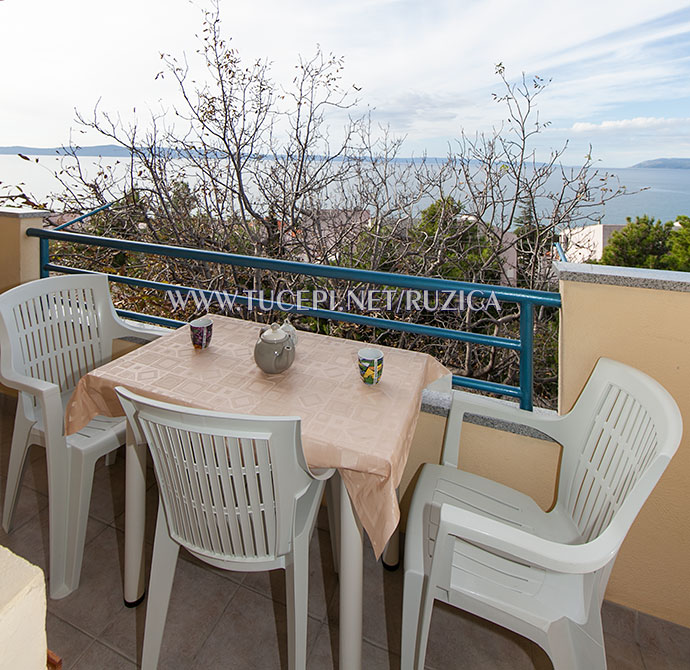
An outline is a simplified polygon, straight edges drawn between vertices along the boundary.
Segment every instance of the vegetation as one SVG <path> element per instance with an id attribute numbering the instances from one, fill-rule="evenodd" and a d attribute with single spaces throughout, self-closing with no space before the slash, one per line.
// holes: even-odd
<path id="1" fill-rule="evenodd" d="M 65 189 L 51 205 L 69 212 L 86 212 L 113 200 L 117 204 L 79 224 L 79 229 L 90 233 L 228 252 L 535 289 L 556 288 L 551 266 L 552 243 L 559 230 L 599 220 L 601 205 L 625 191 L 611 177 L 594 169 L 589 155 L 580 168 L 567 169 L 560 165 L 565 146 L 537 159 L 533 144 L 546 125 L 536 114 L 536 101 L 548 83 L 537 77 L 510 83 L 501 64 L 495 69 L 503 92 L 493 97 L 507 112 L 504 126 L 470 138 L 463 131 L 445 160 L 400 160 L 403 140 L 374 125 L 368 116 L 348 117 L 356 103 L 356 89 L 343 86 L 343 60 L 318 52 L 298 63 L 294 80 L 285 88 L 272 81 L 268 62 L 245 64 L 223 36 L 218 7 L 205 15 L 200 49 L 201 73 L 192 73 L 187 60 L 164 55 L 165 70 L 158 75 L 176 81 L 180 97 L 172 110 L 153 114 L 145 125 L 123 123 L 117 115 L 95 109 L 92 115 L 77 117 L 80 125 L 125 148 L 129 156 L 126 172 L 105 168 L 90 176 L 80 163 L 77 147 L 72 147 L 59 176 Z M 57 251 L 62 263 L 143 278 L 222 291 L 316 289 L 313 278 L 108 251 L 93 252 L 62 243 Z M 385 331 L 300 317 L 297 326 L 431 352 L 458 374 L 516 384 L 519 370 L 515 352 Z M 503 305 L 501 310 L 405 313 L 394 316 L 456 329 L 517 338 L 519 314 L 516 305 Z M 536 317 L 536 397 L 543 405 L 555 400 L 557 316 L 553 311 L 539 310 Z M 160 293 L 122 288 L 116 299 L 131 309 L 170 316 L 171 307 Z M 317 288 L 334 291 L 341 307 L 347 290 L 369 288 L 324 278 Z M 347 117 L 341 132 L 333 131 L 329 119 Z M 266 319 L 275 316 L 243 312 L 245 318 Z M 192 317 L 192 305 L 175 317 Z M 374 316 L 393 317 L 389 310 L 381 309 Z"/>
<path id="2" fill-rule="evenodd" d="M 601 263 L 607 265 L 690 271 L 690 219 L 686 216 L 678 216 L 675 222 L 670 221 L 663 223 L 646 215 L 633 220 L 628 216 L 626 225 L 619 231 L 613 233 L 602 254 Z"/>

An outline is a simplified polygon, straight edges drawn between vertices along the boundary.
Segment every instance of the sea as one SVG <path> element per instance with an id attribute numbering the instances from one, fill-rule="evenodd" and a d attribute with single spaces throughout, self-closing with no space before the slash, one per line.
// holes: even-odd
<path id="1" fill-rule="evenodd" d="M 645 215 L 663 222 L 673 221 L 680 215 L 690 216 L 690 169 L 646 168 L 608 168 L 596 167 L 600 174 L 609 173 L 626 188 L 627 194 L 608 202 L 601 210 L 602 220 L 606 223 L 625 223 L 627 218 Z M 63 189 L 55 175 L 61 168 L 60 158 L 53 156 L 27 156 L 28 161 L 16 155 L 0 155 L 0 197 L 18 187 L 32 196 L 35 202 L 48 203 L 51 194 Z M 87 171 L 96 169 L 99 159 L 84 157 L 80 160 Z M 101 159 L 104 165 L 118 167 L 123 165 L 122 160 L 110 157 Z"/>

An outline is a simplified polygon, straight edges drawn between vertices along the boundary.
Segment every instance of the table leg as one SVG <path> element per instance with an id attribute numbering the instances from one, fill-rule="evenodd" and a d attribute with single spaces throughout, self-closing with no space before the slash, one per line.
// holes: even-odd
<path id="1" fill-rule="evenodd" d="M 143 601 L 145 593 L 144 548 L 145 512 L 146 484 L 146 444 L 135 445 L 129 427 L 127 433 L 126 459 L 125 537 L 124 576 L 124 597 L 125 605 L 129 607 L 135 607 Z"/>
<path id="2" fill-rule="evenodd" d="M 382 559 L 382 563 L 384 568 L 391 571 L 397 570 L 400 564 L 400 557 L 399 538 L 400 534 L 398 525 L 389 539 L 383 552 Z M 396 488 L 396 497 L 399 501 L 399 492 Z"/>
<path id="3" fill-rule="evenodd" d="M 339 477 L 340 483 L 340 600 L 339 627 L 339 670 L 361 670 L 362 664 L 363 563 L 363 538 L 361 525 L 354 511 L 345 485 Z"/>
<path id="4" fill-rule="evenodd" d="M 397 570 L 400 565 L 399 533 L 399 528 L 396 528 L 389 540 L 383 553 L 382 559 L 383 567 L 388 570 L 393 571 Z"/>

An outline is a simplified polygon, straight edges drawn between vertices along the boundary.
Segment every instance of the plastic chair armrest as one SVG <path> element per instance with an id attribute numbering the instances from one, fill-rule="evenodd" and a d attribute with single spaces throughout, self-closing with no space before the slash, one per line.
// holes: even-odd
<path id="1" fill-rule="evenodd" d="M 442 464 L 458 467 L 458 452 L 465 413 L 474 414 L 527 427 L 538 430 L 557 442 L 562 443 L 564 426 L 563 417 L 553 413 L 546 414 L 542 412 L 522 410 L 515 404 L 461 391 L 453 390 L 452 395 L 452 401 L 446 429 L 446 436 L 444 440 Z"/>
<path id="2" fill-rule="evenodd" d="M 155 326 L 147 327 L 137 325 L 124 320 L 118 317 L 118 325 L 122 331 L 116 337 L 137 337 L 151 341 L 156 339 L 162 335 L 171 331 L 167 328 Z"/>
<path id="3" fill-rule="evenodd" d="M 47 394 L 55 393 L 59 398 L 60 390 L 56 384 L 17 373 L 14 369 L 2 369 L 2 381 L 6 386 L 25 393 L 43 398 Z"/>
<path id="4" fill-rule="evenodd" d="M 446 503 L 441 506 L 441 521 L 438 533 L 437 541 L 445 536 L 454 537 L 479 545 L 527 563 L 550 571 L 574 574 L 584 574 L 596 571 L 609 563 L 615 556 L 619 545 L 613 545 L 602 536 L 591 542 L 582 544 L 566 544 L 545 539 L 468 510 L 462 509 Z"/>

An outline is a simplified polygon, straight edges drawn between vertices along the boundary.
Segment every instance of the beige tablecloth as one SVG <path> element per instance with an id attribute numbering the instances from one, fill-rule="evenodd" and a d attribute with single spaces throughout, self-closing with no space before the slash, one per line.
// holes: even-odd
<path id="1" fill-rule="evenodd" d="M 295 361 L 289 370 L 279 375 L 267 375 L 254 364 L 253 351 L 260 327 L 256 323 L 213 315 L 214 329 L 211 345 L 205 350 L 196 350 L 191 346 L 188 326 L 180 328 L 89 373 L 80 380 L 66 411 L 66 433 L 75 433 L 97 415 L 116 416 L 123 414 L 114 389 L 118 385 L 153 398 L 184 405 L 240 414 L 296 416 L 302 417 L 302 438 L 306 461 L 313 467 L 338 467 L 361 523 L 368 534 L 378 557 L 400 519 L 396 490 L 402 476 L 417 421 L 423 387 L 449 373 L 445 367 L 426 354 L 385 347 L 383 379 L 374 387 L 363 384 L 358 374 L 356 353 L 363 343 L 300 331 Z"/>

